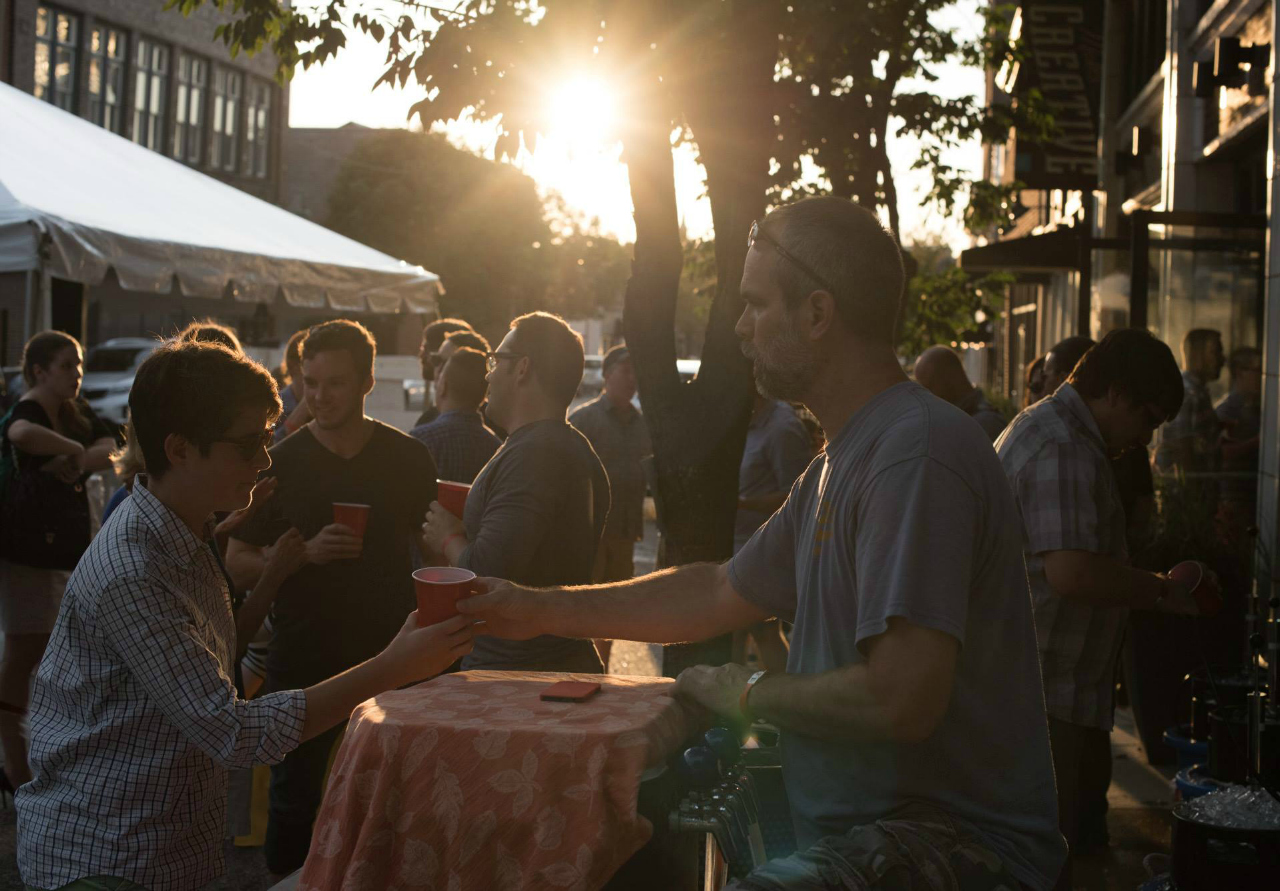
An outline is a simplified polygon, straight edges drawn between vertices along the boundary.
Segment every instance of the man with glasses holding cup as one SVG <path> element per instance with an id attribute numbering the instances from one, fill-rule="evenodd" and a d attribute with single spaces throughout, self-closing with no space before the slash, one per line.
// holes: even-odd
<path id="1" fill-rule="evenodd" d="M 610 509 L 610 485 L 602 464 L 585 436 L 567 422 L 567 410 L 580 384 L 584 367 L 582 339 L 562 318 L 540 311 L 516 318 L 498 348 L 488 354 L 489 414 L 511 434 L 479 473 L 469 491 L 461 520 L 435 501 L 423 523 L 425 541 L 432 551 L 444 555 L 452 566 L 468 569 L 478 576 L 497 576 L 536 586 L 589 584 L 592 578 L 598 548 Z M 517 642 L 482 635 L 461 668 L 474 669 L 601 673 L 603 666 L 592 642 L 547 634 Z"/>
<path id="2" fill-rule="evenodd" d="M 465 618 L 421 628 L 408 608 L 368 660 L 300 689 L 279 689 L 249 702 L 238 698 L 232 680 L 237 641 L 227 584 L 213 537 L 213 512 L 247 509 L 261 473 L 272 465 L 267 450 L 281 406 L 272 377 L 264 368 L 218 344 L 167 342 L 139 367 L 130 397 L 131 418 L 147 469 L 81 560 L 71 577 L 49 648 L 37 676 L 31 714 L 33 780 L 18 791 L 18 865 L 28 888 L 178 891 L 203 887 L 222 872 L 228 770 L 278 762 L 302 743 L 323 736 L 361 702 L 378 693 L 437 674 L 469 649 L 471 633 Z"/>
<path id="3" fill-rule="evenodd" d="M 547 591 L 487 578 L 478 584 L 484 593 L 458 603 L 461 611 L 487 623 L 487 633 L 517 639 L 542 634 L 669 643 L 709 639 L 778 616 L 795 622 L 786 672 L 754 672 L 740 665 L 689 667 L 677 680 L 675 691 L 734 721 L 765 720 L 782 731 L 782 767 L 800 851 L 766 864 L 731 887 L 756 891 L 819 887 L 963 889 L 1027 888 L 1048 891 L 1066 852 L 1057 828 L 1051 760 L 1016 504 L 988 438 L 966 414 L 906 378 L 893 346 L 905 277 L 898 245 L 873 214 L 842 198 L 811 198 L 775 210 L 751 230 L 740 290 L 745 306 L 736 330 L 763 394 L 807 405 L 830 436 L 825 448 L 794 485 L 786 502 L 727 564 L 691 564 L 621 583 Z"/>

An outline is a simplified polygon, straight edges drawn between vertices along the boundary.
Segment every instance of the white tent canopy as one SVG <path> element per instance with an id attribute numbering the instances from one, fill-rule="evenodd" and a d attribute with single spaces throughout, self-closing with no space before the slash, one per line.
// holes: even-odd
<path id="1" fill-rule="evenodd" d="M 441 289 L 438 276 L 370 248 L 151 151 L 0 82 L 0 272 L 34 271 L 87 284 L 99 284 L 112 269 L 122 288 L 168 294 L 176 277 L 182 295 L 218 299 L 230 292 L 238 301 L 272 302 L 278 289 L 291 306 L 348 310 L 432 312 Z"/>

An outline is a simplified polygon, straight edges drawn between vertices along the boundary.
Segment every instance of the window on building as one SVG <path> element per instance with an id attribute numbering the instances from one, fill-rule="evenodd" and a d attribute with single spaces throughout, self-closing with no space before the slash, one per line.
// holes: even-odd
<path id="1" fill-rule="evenodd" d="M 34 95 L 67 111 L 75 112 L 76 86 L 78 71 L 79 17 L 42 5 L 37 8 L 34 83 Z"/>
<path id="2" fill-rule="evenodd" d="M 250 80 L 246 103 L 245 150 L 241 166 L 242 173 L 259 177 L 265 177 L 267 173 L 269 143 L 271 87 L 267 82 Z"/>
<path id="3" fill-rule="evenodd" d="M 123 125 L 124 84 L 126 60 L 126 35 L 121 31 L 105 26 L 95 26 L 90 32 L 88 42 L 88 100 L 87 115 L 91 121 L 113 132 L 120 133 Z"/>
<path id="4" fill-rule="evenodd" d="M 163 151 L 164 147 L 167 93 L 169 66 L 169 48 L 150 39 L 140 38 L 136 41 L 134 78 L 133 141 L 155 151 Z"/>
<path id="5" fill-rule="evenodd" d="M 194 164 L 201 161 L 205 129 L 204 118 L 208 71 L 208 64 L 205 60 L 179 52 L 177 63 L 176 93 L 174 135 L 172 152 L 174 157 Z"/>
<path id="6" fill-rule="evenodd" d="M 215 68 L 213 78 L 212 103 L 212 133 L 209 162 L 212 167 L 230 171 L 236 170 L 238 154 L 237 150 L 238 122 L 241 110 L 241 96 L 243 88 L 243 75 L 223 68 Z"/>

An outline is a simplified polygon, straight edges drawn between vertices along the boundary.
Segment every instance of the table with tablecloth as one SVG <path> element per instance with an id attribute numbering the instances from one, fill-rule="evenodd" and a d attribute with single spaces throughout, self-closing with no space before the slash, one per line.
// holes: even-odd
<path id="1" fill-rule="evenodd" d="M 637 811 L 637 796 L 643 772 L 665 761 L 698 726 L 701 716 L 670 694 L 670 679 L 513 672 L 474 671 L 448 675 L 408 689 L 384 693 L 354 710 L 315 825 L 312 844 L 298 886 L 299 891 L 386 891 L 403 888 L 438 888 L 447 891 L 510 891 L 539 888 L 597 889 L 648 840 L 654 827 Z M 541 701 L 538 694 L 560 679 L 601 682 L 603 690 L 583 703 Z"/>

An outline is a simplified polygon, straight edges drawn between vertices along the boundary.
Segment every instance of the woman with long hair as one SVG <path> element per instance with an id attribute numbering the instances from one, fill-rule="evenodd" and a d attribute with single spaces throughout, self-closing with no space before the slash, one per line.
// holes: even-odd
<path id="1" fill-rule="evenodd" d="M 27 390 L 11 411 L 0 435 L 0 446 L 9 453 L 14 469 L 0 501 L 0 631 L 4 633 L 4 650 L 0 665 L 0 734 L 7 780 L 17 786 L 30 779 L 22 721 L 26 711 L 32 675 L 44 653 L 70 573 L 90 541 L 89 508 L 83 480 L 89 474 L 106 468 L 115 443 L 110 430 L 79 397 L 84 357 L 78 340 L 62 332 L 48 331 L 36 335 L 25 345 L 22 368 Z"/>

